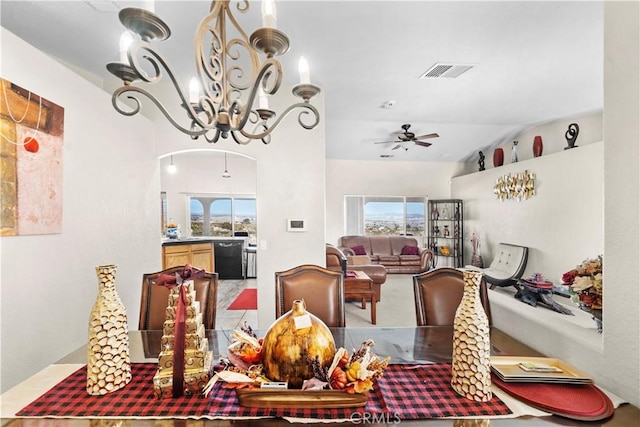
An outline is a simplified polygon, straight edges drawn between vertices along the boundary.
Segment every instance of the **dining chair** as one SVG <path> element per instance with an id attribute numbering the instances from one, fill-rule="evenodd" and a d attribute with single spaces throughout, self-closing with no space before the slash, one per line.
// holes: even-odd
<path id="1" fill-rule="evenodd" d="M 164 324 L 170 289 L 166 286 L 155 284 L 160 275 L 168 275 L 172 276 L 184 270 L 184 266 L 174 266 L 158 272 L 143 274 L 140 313 L 138 330 L 161 330 Z M 206 329 L 215 329 L 217 300 L 218 278 L 218 273 L 206 272 L 202 277 L 194 278 L 194 288 L 196 295 L 196 299 L 200 304 L 200 309 L 203 316 L 203 323 Z"/>
<path id="2" fill-rule="evenodd" d="M 457 308 L 461 302 L 464 290 L 464 282 L 462 270 L 446 267 L 441 267 L 413 276 L 415 309 L 417 326 L 452 326 Z M 491 313 L 486 282 L 483 277 L 480 286 L 480 299 L 491 326 Z"/>
<path id="3" fill-rule="evenodd" d="M 307 311 L 318 317 L 329 327 L 345 327 L 344 278 L 342 272 L 334 271 L 315 265 L 306 264 L 284 271 L 275 273 L 276 289 L 276 318 L 280 317 L 291 309 L 295 300 L 304 299 Z"/>

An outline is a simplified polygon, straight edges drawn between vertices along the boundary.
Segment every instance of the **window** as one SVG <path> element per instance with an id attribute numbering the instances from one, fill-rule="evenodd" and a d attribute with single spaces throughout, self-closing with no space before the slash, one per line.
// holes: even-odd
<path id="1" fill-rule="evenodd" d="M 426 198 L 422 197 L 380 196 L 345 196 L 345 235 L 402 235 L 425 236 L 425 220 Z"/>
<path id="2" fill-rule="evenodd" d="M 189 215 L 191 236 L 205 236 L 224 237 L 247 236 L 250 243 L 255 243 L 257 239 L 256 214 L 256 204 L 255 197 L 238 197 L 192 196 L 189 199 Z"/>

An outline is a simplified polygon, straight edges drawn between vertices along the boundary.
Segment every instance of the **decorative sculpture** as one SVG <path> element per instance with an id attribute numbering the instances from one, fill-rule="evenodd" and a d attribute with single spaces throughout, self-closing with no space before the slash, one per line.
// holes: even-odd
<path id="1" fill-rule="evenodd" d="M 511 161 L 513 163 L 518 162 L 517 148 L 518 142 L 519 141 L 514 141 L 512 146 Z"/>
<path id="2" fill-rule="evenodd" d="M 479 151 L 479 158 L 478 162 L 479 166 L 479 171 L 481 171 L 485 170 L 485 165 L 484 163 L 485 157 L 482 151 Z"/>
<path id="3" fill-rule="evenodd" d="M 569 125 L 568 129 L 565 133 L 565 137 L 567 141 L 568 146 L 564 148 L 566 149 L 564 150 L 571 149 L 577 147 L 577 145 L 575 145 L 579 132 L 579 127 L 577 123 L 573 123 Z"/>
<path id="4" fill-rule="evenodd" d="M 528 281 L 520 279 L 516 284 L 517 292 L 515 298 L 531 306 L 535 307 L 539 304 L 549 309 L 565 315 L 574 315 L 572 311 L 559 304 L 552 299 L 552 287 L 545 287 L 533 281 Z"/>

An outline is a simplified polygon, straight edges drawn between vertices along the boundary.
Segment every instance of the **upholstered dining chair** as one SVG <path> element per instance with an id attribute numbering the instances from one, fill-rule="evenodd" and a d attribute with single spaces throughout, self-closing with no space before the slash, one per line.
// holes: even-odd
<path id="1" fill-rule="evenodd" d="M 156 284 L 158 277 L 165 274 L 172 276 L 184 270 L 184 266 L 174 266 L 158 272 L 145 274 L 143 276 L 141 301 L 139 323 L 138 330 L 162 330 L 164 322 L 170 289 L 165 286 Z M 218 281 L 218 273 L 205 272 L 203 276 L 198 278 L 194 278 L 194 288 L 196 295 L 196 299 L 200 304 L 200 309 L 203 316 L 203 323 L 206 329 L 215 329 L 217 297 Z"/>
<path id="2" fill-rule="evenodd" d="M 275 273 L 276 289 L 276 317 L 280 317 L 291 309 L 295 300 L 304 299 L 307 311 L 318 317 L 329 327 L 345 327 L 344 277 L 341 272 L 331 270 L 315 265 L 306 264 L 284 271 Z"/>
<path id="3" fill-rule="evenodd" d="M 462 270 L 446 267 L 442 267 L 413 276 L 415 309 L 417 326 L 449 326 L 453 325 L 456 310 L 462 299 L 464 288 L 464 282 Z M 491 313 L 486 282 L 483 277 L 480 287 L 480 299 L 491 325 Z"/>

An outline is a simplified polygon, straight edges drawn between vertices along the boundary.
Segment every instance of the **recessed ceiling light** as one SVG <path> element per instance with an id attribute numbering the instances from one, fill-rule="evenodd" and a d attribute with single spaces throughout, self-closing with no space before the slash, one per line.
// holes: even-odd
<path id="1" fill-rule="evenodd" d="M 385 101 L 380 107 L 380 108 L 385 109 L 390 109 L 394 106 L 396 101 L 394 100 L 388 100 L 390 101 Z"/>

